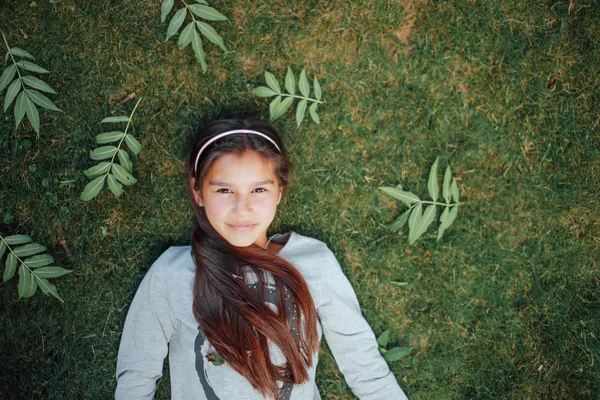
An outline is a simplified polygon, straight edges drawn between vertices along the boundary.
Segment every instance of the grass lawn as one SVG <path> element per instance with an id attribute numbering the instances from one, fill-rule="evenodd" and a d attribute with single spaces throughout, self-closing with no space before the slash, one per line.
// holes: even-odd
<path id="1" fill-rule="evenodd" d="M 191 48 L 177 49 L 177 35 L 165 43 L 168 22 L 161 23 L 159 0 L 29 1 L 2 1 L 0 26 L 10 45 L 29 51 L 50 74 L 35 74 L 58 92 L 47 96 L 64 112 L 42 111 L 39 139 L 27 120 L 16 129 L 12 105 L 0 121 L 0 231 L 2 235 L 29 234 L 72 273 L 53 280 L 65 303 L 39 293 L 28 299 L 17 299 L 17 277 L 0 285 L 0 352 L 2 356 L 1 399 L 108 399 L 114 394 L 116 357 L 125 316 L 136 289 L 151 263 L 171 245 L 189 244 L 192 211 L 185 190 L 184 158 L 195 129 L 204 121 L 242 111 L 269 119 L 269 100 L 254 96 L 250 90 L 265 85 L 264 71 L 271 71 L 282 83 L 288 66 L 320 79 L 325 104 L 319 108 L 320 126 L 307 118 L 298 129 L 292 109 L 275 122 L 291 152 L 295 177 L 292 190 L 281 205 L 272 232 L 294 231 L 324 240 L 338 257 L 376 334 L 390 329 L 390 346 L 414 346 L 411 355 L 389 365 L 410 399 L 597 399 L 600 385 L 600 0 L 520 0 L 228 1 L 210 2 L 230 20 L 210 23 L 224 39 L 226 52 L 204 39 L 208 69 L 205 75 Z M 441 169 L 450 163 L 464 201 L 454 225 L 436 242 L 437 223 L 417 242 L 409 246 L 406 227 L 396 232 L 383 227 L 405 209 L 377 187 L 399 185 L 426 198 L 429 167 L 439 156 Z M 133 160 L 133 174 L 138 182 L 117 199 L 106 188 L 89 203 L 78 198 L 89 180 L 81 172 L 98 163 L 89 159 L 97 134 L 109 130 L 99 120 L 112 115 L 129 115 L 136 101 L 125 101 L 132 92 L 139 100 L 133 133 L 144 148 Z M 324 399 L 353 399 L 328 349 L 321 355 L 317 380 Z M 169 398 L 168 374 L 159 381 L 158 399 Z M 405 287 L 393 286 L 392 281 L 407 282 Z M 184 4 L 178 0 L 170 17 Z"/>

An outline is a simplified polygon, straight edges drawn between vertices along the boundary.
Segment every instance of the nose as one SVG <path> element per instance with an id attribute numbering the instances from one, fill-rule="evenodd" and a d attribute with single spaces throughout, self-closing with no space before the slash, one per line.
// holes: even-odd
<path id="1" fill-rule="evenodd" d="M 246 195 L 237 195 L 235 199 L 234 209 L 234 213 L 237 214 L 242 214 L 251 212 L 252 209 L 250 200 L 250 196 Z"/>

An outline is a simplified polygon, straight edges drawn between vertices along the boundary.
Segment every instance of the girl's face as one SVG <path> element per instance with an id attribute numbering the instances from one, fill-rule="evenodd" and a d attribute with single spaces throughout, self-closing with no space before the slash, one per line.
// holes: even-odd
<path id="1" fill-rule="evenodd" d="M 267 240 L 266 232 L 273 219 L 281 197 L 281 190 L 273 170 L 272 162 L 253 151 L 248 151 L 240 155 L 230 153 L 220 156 L 212 165 L 202 183 L 201 190 L 193 193 L 197 203 L 204 208 L 209 221 L 213 228 L 233 246 L 244 247 L 254 244 L 261 247 L 265 247 Z"/>

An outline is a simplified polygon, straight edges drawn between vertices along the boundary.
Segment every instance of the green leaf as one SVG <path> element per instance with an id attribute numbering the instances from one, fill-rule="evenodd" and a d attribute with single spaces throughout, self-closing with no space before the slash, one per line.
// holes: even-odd
<path id="1" fill-rule="evenodd" d="M 16 256 L 21 258 L 42 252 L 46 251 L 48 249 L 42 245 L 35 243 L 30 243 L 32 244 L 28 244 L 15 248 L 17 249 L 13 249 L 13 254 Z"/>
<path id="2" fill-rule="evenodd" d="M 108 186 L 112 193 L 117 197 L 118 197 L 123 193 L 123 189 L 121 183 L 118 182 L 114 175 L 109 173 L 107 176 L 107 180 Z M 114 165 L 113 163 L 113 169 L 115 164 Z"/>
<path id="3" fill-rule="evenodd" d="M 93 160 L 102 160 L 107 159 L 112 157 L 116 154 L 117 150 L 117 147 L 111 145 L 109 146 L 104 146 L 94 149 L 96 150 L 90 151 L 90 158 Z"/>
<path id="4" fill-rule="evenodd" d="M 265 71 L 265 76 L 266 82 L 269 88 L 277 94 L 281 94 L 281 89 L 276 77 L 271 73 L 267 71 Z"/>
<path id="5" fill-rule="evenodd" d="M 36 281 L 39 286 L 44 294 L 47 294 L 45 295 L 51 294 L 62 302 L 64 302 L 63 300 L 58 294 L 56 287 L 46 279 L 34 275 Z"/>
<path id="6" fill-rule="evenodd" d="M 457 184 L 456 179 L 453 179 L 452 182 L 450 189 L 451 196 L 453 197 L 455 202 L 459 202 L 459 192 Z"/>
<path id="7" fill-rule="evenodd" d="M 17 70 L 15 65 L 13 64 L 12 64 L 4 70 L 2 75 L 0 78 L 0 92 L 2 92 L 8 85 L 11 82 L 15 75 Z"/>
<path id="8" fill-rule="evenodd" d="M 436 202 L 438 198 L 439 192 L 439 187 L 437 174 L 438 164 L 439 158 L 437 158 L 431 168 L 429 176 L 428 185 L 428 191 L 434 202 Z"/>
<path id="9" fill-rule="evenodd" d="M 289 96 L 287 97 L 286 97 L 281 101 L 277 107 L 276 111 L 276 115 L 277 116 L 272 119 L 276 119 L 282 116 L 290 107 L 293 101 L 293 97 Z"/>
<path id="10" fill-rule="evenodd" d="M 413 347 L 396 347 L 387 351 L 383 356 L 386 361 L 391 362 L 397 361 L 405 357 L 410 354 L 410 353 L 413 349 Z"/>
<path id="11" fill-rule="evenodd" d="M 172 18 L 168 27 L 165 42 L 169 40 L 170 37 L 177 33 L 183 23 L 185 19 L 185 16 L 186 8 L 181 9 L 175 13 L 174 17 Z"/>
<path id="12" fill-rule="evenodd" d="M 412 209 L 408 209 L 393 222 L 385 226 L 386 228 L 391 229 L 399 229 L 403 227 L 406 223 L 408 220 L 411 210 Z"/>
<path id="13" fill-rule="evenodd" d="M 450 189 L 452 177 L 451 169 L 449 165 L 448 165 L 445 171 L 443 183 L 443 196 L 447 203 L 450 203 L 451 199 Z"/>
<path id="14" fill-rule="evenodd" d="M 161 23 L 164 23 L 168 14 L 170 13 L 172 9 L 174 4 L 174 0 L 165 0 L 162 2 L 161 9 Z"/>
<path id="15" fill-rule="evenodd" d="M 229 19 L 215 9 L 206 5 L 193 4 L 188 6 L 194 14 L 206 20 L 215 21 L 225 21 Z"/>
<path id="16" fill-rule="evenodd" d="M 421 201 L 414 193 L 404 191 L 394 187 L 378 187 L 385 193 L 399 200 L 403 201 L 409 208 L 411 204 Z"/>
<path id="17" fill-rule="evenodd" d="M 193 31 L 192 43 L 192 47 L 194 51 L 196 58 L 201 65 L 204 73 L 206 73 L 207 68 L 205 52 L 204 52 L 200 35 L 195 28 Z"/>
<path id="18" fill-rule="evenodd" d="M 111 171 L 118 180 L 122 183 L 126 185 L 132 185 L 136 183 L 138 179 L 136 179 L 120 165 L 118 164 L 113 164 L 112 169 Z"/>
<path id="19" fill-rule="evenodd" d="M 208 2 L 204 0 L 195 0 L 196 2 L 201 4 L 208 5 Z"/>
<path id="20" fill-rule="evenodd" d="M 19 126 L 23 118 L 27 111 L 28 103 L 31 103 L 24 90 L 18 96 L 15 105 L 14 109 L 15 121 L 15 130 Z"/>
<path id="21" fill-rule="evenodd" d="M 19 298 L 27 298 L 33 296 L 37 289 L 37 284 L 34 276 L 30 273 L 28 269 L 21 265 L 19 269 L 19 277 L 18 288 Z"/>
<path id="22" fill-rule="evenodd" d="M 11 279 L 14 275 L 16 271 L 17 261 L 17 259 L 12 252 L 8 254 L 7 258 L 4 272 L 3 277 L 3 281 L 5 282 Z"/>
<path id="23" fill-rule="evenodd" d="M 295 95 L 295 77 L 293 72 L 289 66 L 288 68 L 285 80 L 285 85 L 286 89 L 290 94 Z"/>
<path id="24" fill-rule="evenodd" d="M 103 175 L 88 183 L 86 186 L 80 197 L 80 199 L 84 201 L 88 201 L 97 196 L 98 194 L 104 186 L 104 182 L 107 175 Z"/>
<path id="25" fill-rule="evenodd" d="M 7 211 L 4 215 L 3 220 L 2 220 L 4 224 L 11 224 L 14 220 L 14 218 L 11 213 Z M 28 139 L 26 139 L 21 143 L 28 143 L 32 142 Z M 25 148 L 30 148 L 31 146 L 27 147 Z"/>
<path id="26" fill-rule="evenodd" d="M 311 117 L 316 124 L 320 124 L 320 120 L 319 116 L 316 111 L 318 106 L 318 103 L 313 103 L 310 107 L 309 109 Z"/>
<path id="27" fill-rule="evenodd" d="M 111 163 L 109 162 L 102 162 L 97 165 L 85 170 L 84 173 L 88 178 L 93 178 L 102 174 L 106 174 L 110 169 Z"/>
<path id="28" fill-rule="evenodd" d="M 96 142 L 99 144 L 104 144 L 114 142 L 119 140 L 123 138 L 124 134 L 124 132 L 118 131 L 110 131 L 112 132 L 107 132 L 100 134 L 96 136 Z"/>
<path id="29" fill-rule="evenodd" d="M 27 91 L 28 97 L 34 102 L 40 106 L 54 111 L 62 111 L 49 99 L 46 96 L 39 92 L 35 90 L 30 89 L 28 90 Z"/>
<path id="30" fill-rule="evenodd" d="M 197 26 L 201 33 L 210 41 L 220 47 L 223 51 L 227 51 L 222 38 L 216 31 L 213 27 L 206 23 L 200 21 L 196 21 Z"/>
<path id="31" fill-rule="evenodd" d="M 437 240 L 438 241 L 441 239 L 444 232 L 447 228 L 446 224 L 449 216 L 449 211 L 450 207 L 444 207 L 444 209 L 440 217 L 440 225 L 438 229 L 438 233 Z"/>
<path id="32" fill-rule="evenodd" d="M 410 244 L 414 243 L 428 228 L 435 219 L 436 209 L 436 205 L 429 205 L 426 209 L 421 218 L 417 222 L 415 227 L 416 231 L 413 236 L 413 238 L 410 242 Z"/>
<path id="33" fill-rule="evenodd" d="M 43 81 L 35 77 L 30 75 L 27 75 L 22 77 L 23 83 L 34 89 L 36 89 L 44 91 L 49 93 L 56 94 L 56 92 L 47 84 Z"/>
<path id="34" fill-rule="evenodd" d="M 40 254 L 42 255 L 38 255 L 26 258 L 26 259 L 22 261 L 30 268 L 34 268 L 43 267 L 51 264 L 54 262 L 54 258 L 51 255 L 47 254 Z"/>
<path id="35" fill-rule="evenodd" d="M 275 116 L 280 103 L 282 98 L 282 96 L 277 96 L 270 104 L 269 109 L 270 107 L 270 120 L 274 120 L 275 119 L 274 116 Z"/>
<path id="36" fill-rule="evenodd" d="M 179 37 L 178 44 L 180 49 L 183 49 L 189 45 L 192 41 L 195 29 L 195 25 L 194 22 L 190 22 L 183 30 Z"/>
<path id="37" fill-rule="evenodd" d="M 400 287 L 404 287 L 408 285 L 408 283 L 406 282 L 401 282 L 391 281 L 390 283 L 396 286 Z"/>
<path id="38" fill-rule="evenodd" d="M 303 99 L 298 104 L 296 112 L 296 117 L 297 127 L 299 127 L 303 120 L 304 120 L 307 106 L 307 100 Z"/>
<path id="39" fill-rule="evenodd" d="M 389 334 L 390 332 L 389 330 L 385 330 L 377 339 L 377 341 L 378 345 L 385 348 L 387 346 L 389 338 Z"/>
<path id="40" fill-rule="evenodd" d="M 40 120 L 39 113 L 33 102 L 29 100 L 29 96 L 27 96 L 28 99 L 27 104 L 26 113 L 29 120 L 35 132 L 39 135 L 40 131 Z"/>
<path id="41" fill-rule="evenodd" d="M 34 56 L 29 53 L 26 51 L 17 47 L 14 47 L 10 49 L 10 52 L 14 55 L 21 57 L 24 57 L 29 58 L 33 60 L 35 60 Z"/>
<path id="42" fill-rule="evenodd" d="M 212 353 L 214 354 L 209 354 L 205 357 L 215 366 L 220 366 L 224 364 L 224 360 L 218 353 Z"/>
<path id="43" fill-rule="evenodd" d="M 0 238 L 0 261 L 7 248 L 6 243 L 2 240 Z"/>
<path id="44" fill-rule="evenodd" d="M 442 223 L 439 228 L 438 231 L 438 242 L 442 237 L 442 236 L 445 232 L 452 224 L 456 218 L 457 216 L 458 210 L 458 206 L 451 207 L 453 208 L 448 207 L 450 210 L 442 221 Z"/>
<path id="45" fill-rule="evenodd" d="M 129 121 L 129 117 L 125 116 L 113 116 L 111 117 L 107 117 L 101 120 L 100 123 L 114 123 L 127 122 Z"/>
<path id="46" fill-rule="evenodd" d="M 132 168 L 133 164 L 128 154 L 125 150 L 121 149 L 120 148 L 117 154 L 118 154 L 119 161 L 121 165 L 124 169 L 130 173 L 132 173 Z"/>
<path id="47" fill-rule="evenodd" d="M 320 85 L 316 76 L 315 75 L 313 84 L 316 100 L 320 101 L 322 96 L 321 89 Z"/>
<path id="48" fill-rule="evenodd" d="M 126 134 L 125 138 L 125 142 L 126 142 L 129 148 L 133 153 L 134 155 L 138 155 L 142 149 L 142 145 L 140 143 L 135 137 L 130 134 Z"/>
<path id="49" fill-rule="evenodd" d="M 310 93 L 310 89 L 309 84 L 307 78 L 305 69 L 302 69 L 299 80 L 299 89 L 302 94 L 304 97 L 308 97 Z"/>
<path id="50" fill-rule="evenodd" d="M 21 60 L 16 63 L 17 66 L 26 70 L 39 73 L 49 73 L 49 71 L 31 62 L 25 60 Z"/>
<path id="51" fill-rule="evenodd" d="M 412 211 L 409 220 L 409 243 L 414 243 L 418 238 L 417 234 L 419 230 L 419 222 L 421 218 L 422 210 L 422 205 L 420 202 Z"/>
<path id="52" fill-rule="evenodd" d="M 440 219 L 441 224 L 438 230 L 438 236 L 437 240 L 439 241 L 444 233 L 452 224 L 455 220 L 457 216 L 458 210 L 458 205 L 451 207 L 446 207 Z"/>
<path id="53" fill-rule="evenodd" d="M 39 278 L 52 278 L 59 277 L 72 272 L 71 270 L 67 270 L 63 268 L 54 266 L 50 266 L 52 267 L 44 267 L 37 269 L 32 272 Z"/>
<path id="54" fill-rule="evenodd" d="M 262 86 L 254 89 L 252 91 L 253 94 L 259 97 L 271 97 L 277 95 L 278 93 L 267 87 Z"/>
<path id="55" fill-rule="evenodd" d="M 7 90 L 7 92 L 5 96 L 4 105 L 4 112 L 6 113 L 7 110 L 12 102 L 15 98 L 19 92 L 21 88 L 21 84 L 19 79 L 15 79 L 10 85 Z"/>
<path id="56" fill-rule="evenodd" d="M 21 244 L 32 243 L 33 241 L 31 237 L 27 235 L 14 235 L 6 237 L 5 236 L 4 241 L 9 245 L 17 245 Z"/>

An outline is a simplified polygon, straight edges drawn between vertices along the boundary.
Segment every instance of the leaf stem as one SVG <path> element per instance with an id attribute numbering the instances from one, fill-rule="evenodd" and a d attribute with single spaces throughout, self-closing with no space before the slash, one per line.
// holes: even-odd
<path id="1" fill-rule="evenodd" d="M 280 96 L 289 97 L 293 97 L 314 102 L 322 104 L 325 102 L 317 100 L 316 99 L 308 98 L 301 96 L 294 95 L 288 94 L 277 94 Z"/>
<path id="2" fill-rule="evenodd" d="M 420 203 L 423 204 L 439 205 L 446 206 L 453 206 L 463 204 L 462 202 L 452 203 L 441 203 L 437 202 L 423 201 L 419 200 Z"/>
<path id="3" fill-rule="evenodd" d="M 11 51 L 10 52 L 10 47 L 4 34 L 4 32 L 2 32 L 2 35 L 5 43 L 7 47 L 8 52 L 14 65 L 15 65 L 16 71 L 18 75 L 19 78 L 17 78 L 21 81 L 21 85 L 24 89 L 25 88 L 23 83 L 22 81 L 22 77 L 19 71 L 19 67 L 18 67 L 17 63 L 14 58 Z"/>
<path id="4" fill-rule="evenodd" d="M 26 96 L 29 100 L 27 101 L 32 101 L 29 94 L 30 93 L 28 89 L 26 87 L 21 74 L 20 73 L 19 68 L 13 56 L 6 38 L 3 31 L 2 31 L 2 35 L 5 43 L 8 49 L 8 52 L 15 66 L 16 71 L 18 75 L 18 78 L 21 84 L 21 86 Z M 39 140 L 39 133 L 38 131 L 37 137 Z M 15 108 L 16 106 L 16 99 L 15 101 Z"/>
<path id="5" fill-rule="evenodd" d="M 111 167 L 105 175 L 106 177 L 112 170 L 112 164 L 114 164 L 114 160 L 117 155 L 119 151 L 123 141 L 125 138 L 127 134 L 127 132 L 131 123 L 133 115 L 135 112 L 142 98 L 140 97 L 136 104 L 135 105 L 133 110 L 131 113 L 123 136 L 117 147 L 117 151 L 113 156 L 110 163 L 111 163 Z"/>
<path id="6" fill-rule="evenodd" d="M 196 21 L 192 11 L 190 10 L 189 5 L 184 1 L 186 0 L 182 0 L 182 1 L 184 4 L 186 8 L 190 14 L 190 15 L 192 18 L 195 24 Z"/>
<path id="7" fill-rule="evenodd" d="M 33 270 L 22 260 L 16 255 L 12 249 L 4 239 L 1 235 L 0 237 L 0 240 L 2 240 L 9 251 L 16 257 L 19 262 L 27 268 L 28 268 L 31 273 L 33 273 Z"/>
<path id="8" fill-rule="evenodd" d="M 423 201 L 419 200 L 419 201 L 412 204 L 407 211 L 409 211 L 413 209 L 416 206 L 420 204 L 427 204 L 434 205 L 449 206 L 447 207 L 453 206 L 457 206 L 461 204 L 465 204 L 463 202 L 451 203 L 452 204 L 445 203 L 433 202 L 427 201 Z"/>

